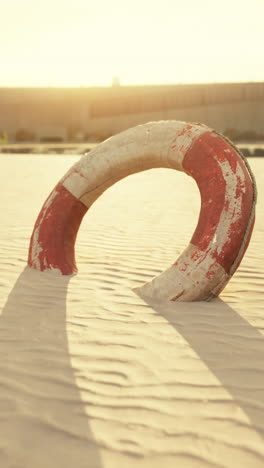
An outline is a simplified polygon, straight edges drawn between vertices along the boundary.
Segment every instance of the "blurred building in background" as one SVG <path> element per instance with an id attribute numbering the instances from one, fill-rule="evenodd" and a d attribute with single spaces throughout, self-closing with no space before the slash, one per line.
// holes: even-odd
<path id="1" fill-rule="evenodd" d="M 235 140 L 251 140 L 264 139 L 264 83 L 237 83 L 143 86 L 119 86 L 91 88 L 0 88 L 0 129 L 12 142 L 21 141 L 33 142 L 100 141 L 129 127 L 152 120 L 161 120 L 170 119 L 204 123 Z"/>

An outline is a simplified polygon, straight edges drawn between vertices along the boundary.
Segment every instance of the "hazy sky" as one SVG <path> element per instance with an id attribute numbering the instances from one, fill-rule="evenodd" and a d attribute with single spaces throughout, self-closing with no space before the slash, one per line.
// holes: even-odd
<path id="1" fill-rule="evenodd" d="M 122 84 L 138 84 L 225 81 L 264 81 L 264 0 L 129 0 L 9 0 L 2 0 L 1 5 L 0 52 L 0 86 L 75 86 L 110 85 L 114 76 L 118 76 Z"/>

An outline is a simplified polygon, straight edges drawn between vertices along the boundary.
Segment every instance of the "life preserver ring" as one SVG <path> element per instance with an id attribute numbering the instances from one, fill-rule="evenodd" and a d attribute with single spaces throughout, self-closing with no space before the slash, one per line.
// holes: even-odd
<path id="1" fill-rule="evenodd" d="M 207 300 L 218 295 L 227 283 L 242 259 L 248 244 L 254 223 L 255 203 L 256 196 L 253 176 L 248 165 L 233 144 L 205 125 L 173 121 L 159 121 L 137 126 L 112 137 L 99 145 L 89 153 L 85 155 L 70 169 L 53 190 L 44 204 L 37 219 L 31 238 L 28 261 L 29 266 L 42 271 L 46 269 L 59 269 L 63 275 L 71 274 L 77 271 L 74 253 L 74 246 L 79 226 L 84 215 L 95 200 L 111 185 L 130 174 L 156 167 L 171 168 L 183 171 L 194 178 L 198 185 L 201 196 L 201 208 L 198 223 L 190 243 L 174 264 L 162 274 L 140 288 L 141 293 L 161 299 L 186 301 Z"/>

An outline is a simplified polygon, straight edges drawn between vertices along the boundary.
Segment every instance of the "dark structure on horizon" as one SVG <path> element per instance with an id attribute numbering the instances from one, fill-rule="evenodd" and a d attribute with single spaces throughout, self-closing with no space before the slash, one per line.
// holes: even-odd
<path id="1" fill-rule="evenodd" d="M 10 141 L 99 141 L 132 126 L 152 120 L 174 119 L 205 123 L 235 140 L 239 138 L 250 139 L 264 138 L 264 82 L 258 83 L 233 83 L 180 85 L 136 86 L 127 87 L 117 86 L 106 88 L 0 88 L 0 130 L 8 134 Z"/>

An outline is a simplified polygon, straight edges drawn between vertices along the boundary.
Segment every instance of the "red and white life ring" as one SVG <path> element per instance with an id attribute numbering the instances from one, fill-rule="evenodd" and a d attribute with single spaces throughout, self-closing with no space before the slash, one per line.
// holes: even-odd
<path id="1" fill-rule="evenodd" d="M 175 121 L 159 121 L 137 126 L 112 137 L 99 145 L 89 153 L 85 155 L 70 169 L 53 190 L 44 204 L 37 219 L 31 238 L 28 261 L 29 266 L 42 271 L 48 269 L 59 269 L 63 275 L 71 274 L 77 271 L 74 252 L 74 246 L 79 226 L 84 215 L 95 200 L 111 185 L 130 174 L 156 167 L 171 168 L 182 171 L 193 177 L 197 183 L 201 194 L 201 208 L 198 223 L 190 243 L 174 264 L 159 276 L 140 288 L 139 293 L 160 299 L 185 301 L 208 300 L 218 295 L 227 283 L 242 259 L 249 242 L 254 222 L 255 200 L 254 178 L 247 164 L 233 145 L 213 130 L 202 124 L 192 124 Z"/>

